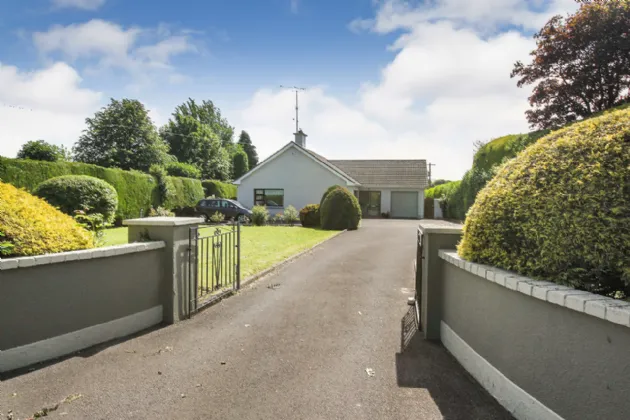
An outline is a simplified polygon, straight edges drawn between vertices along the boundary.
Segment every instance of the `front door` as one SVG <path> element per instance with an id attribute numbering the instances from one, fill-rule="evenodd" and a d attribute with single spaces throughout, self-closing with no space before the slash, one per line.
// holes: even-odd
<path id="1" fill-rule="evenodd" d="M 359 191 L 359 203 L 361 207 L 362 213 L 364 217 L 379 217 L 381 213 L 380 211 L 381 205 L 381 191 Z"/>

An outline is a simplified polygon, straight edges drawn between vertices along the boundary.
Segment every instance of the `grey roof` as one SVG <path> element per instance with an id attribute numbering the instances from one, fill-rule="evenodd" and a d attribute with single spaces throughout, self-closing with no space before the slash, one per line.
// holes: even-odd
<path id="1" fill-rule="evenodd" d="M 380 186 L 399 187 L 419 189 L 423 189 L 428 186 L 427 177 L 427 169 L 426 160 L 329 160 L 328 162 L 338 168 L 363 185 L 370 186 Z"/>

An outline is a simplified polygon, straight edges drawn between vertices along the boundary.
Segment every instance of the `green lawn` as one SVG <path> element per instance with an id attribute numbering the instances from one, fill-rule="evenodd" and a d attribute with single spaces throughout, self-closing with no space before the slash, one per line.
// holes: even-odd
<path id="1" fill-rule="evenodd" d="M 336 233 L 335 231 L 325 231 L 300 227 L 287 227 L 271 226 L 259 227 L 241 227 L 241 278 L 243 279 L 264 270 L 289 257 L 311 247 Z M 121 245 L 127 243 L 127 227 L 106 229 L 103 246 Z M 201 230 L 201 235 L 208 235 L 213 232 L 214 228 L 205 228 Z"/>

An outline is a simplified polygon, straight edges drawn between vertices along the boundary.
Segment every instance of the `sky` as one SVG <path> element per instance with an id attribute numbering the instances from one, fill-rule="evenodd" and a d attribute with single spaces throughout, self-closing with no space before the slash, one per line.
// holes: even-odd
<path id="1" fill-rule="evenodd" d="M 535 46 L 533 35 L 553 15 L 570 13 L 578 8 L 574 0 L 170 0 L 0 0 L 0 156 L 14 157 L 22 144 L 36 138 L 71 148 L 85 127 L 85 120 L 114 98 L 135 98 L 144 103 L 157 127 L 165 124 L 176 106 L 188 98 L 212 100 L 237 131 L 247 130 L 263 159 L 293 139 L 295 94 L 281 85 L 305 87 L 300 93 L 300 128 L 308 135 L 307 147 L 331 159 L 424 159 L 435 164 L 432 178 L 459 179 L 472 164 L 473 142 L 529 130 L 524 114 L 531 88 L 518 88 L 509 73 L 517 59 L 526 62 Z"/>

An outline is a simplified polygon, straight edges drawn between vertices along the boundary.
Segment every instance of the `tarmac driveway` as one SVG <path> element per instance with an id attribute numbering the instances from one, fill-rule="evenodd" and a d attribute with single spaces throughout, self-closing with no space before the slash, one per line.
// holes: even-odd
<path id="1" fill-rule="evenodd" d="M 416 221 L 366 220 L 360 230 L 343 234 L 238 294 L 177 325 L 155 330 L 117 344 L 98 347 L 31 372 L 9 378 L 0 383 L 0 420 L 12 409 L 14 419 L 26 418 L 67 398 L 48 418 L 79 419 L 392 419 L 512 419 L 509 415 L 477 384 L 439 344 L 424 342 L 418 337 L 402 336 L 406 324 L 413 321 L 405 299 L 411 294 Z"/>

